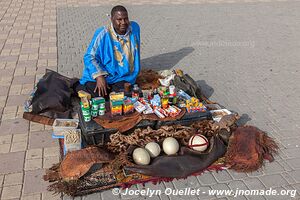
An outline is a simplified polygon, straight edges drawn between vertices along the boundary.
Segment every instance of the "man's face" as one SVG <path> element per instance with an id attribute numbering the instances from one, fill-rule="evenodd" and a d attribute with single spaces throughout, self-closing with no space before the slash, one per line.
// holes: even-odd
<path id="1" fill-rule="evenodd" d="M 121 35 L 123 35 L 125 34 L 127 29 L 129 25 L 128 13 L 126 12 L 125 12 L 117 11 L 119 12 L 115 12 L 115 13 L 111 18 L 112 23 L 114 28 L 116 32 L 117 33 Z"/>

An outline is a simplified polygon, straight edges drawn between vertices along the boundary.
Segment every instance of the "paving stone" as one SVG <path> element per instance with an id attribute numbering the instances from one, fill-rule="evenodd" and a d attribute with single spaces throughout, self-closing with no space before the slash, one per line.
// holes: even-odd
<path id="1" fill-rule="evenodd" d="M 100 200 L 101 198 L 101 197 L 100 193 L 95 193 L 85 196 L 82 197 L 82 200 L 94 200 L 99 199 Z"/>
<path id="2" fill-rule="evenodd" d="M 60 193 L 56 194 L 55 194 L 52 192 L 45 192 L 43 193 L 42 194 L 42 200 L 59 200 L 63 199 L 61 198 L 61 194 Z"/>
<path id="3" fill-rule="evenodd" d="M 50 147 L 44 148 L 44 157 L 47 157 L 60 156 L 60 150 L 58 146 L 54 147 Z"/>
<path id="4" fill-rule="evenodd" d="M 42 167 L 43 163 L 43 159 L 39 158 L 37 159 L 26 159 L 25 162 L 25 166 L 24 170 L 28 171 L 29 170 L 34 170 L 41 169 L 43 166 Z"/>
<path id="5" fill-rule="evenodd" d="M 8 153 L 10 150 L 11 144 L 0 144 L 0 154 Z"/>
<path id="6" fill-rule="evenodd" d="M 283 167 L 276 161 L 275 161 L 271 163 L 267 162 L 265 163 L 264 172 L 266 175 L 278 173 L 281 173 L 285 171 Z"/>
<path id="7" fill-rule="evenodd" d="M 40 193 L 38 194 L 26 195 L 21 197 L 21 200 L 41 200 L 41 194 Z"/>
<path id="8" fill-rule="evenodd" d="M 197 176 L 197 178 L 202 185 L 212 185 L 216 184 L 216 180 L 212 174 L 211 172 L 206 172 L 204 173 L 199 176 Z"/>
<path id="9" fill-rule="evenodd" d="M 290 173 L 290 174 L 293 178 L 294 176 L 294 178 L 298 184 L 299 182 L 300 184 L 300 170 L 299 169 L 291 172 Z"/>
<path id="10" fill-rule="evenodd" d="M 29 123 L 27 120 L 21 119 L 17 119 L 13 120 L 6 120 L 1 122 L 0 131 L 0 135 L 4 135 L 19 134 L 23 134 L 28 133 Z"/>
<path id="11" fill-rule="evenodd" d="M 10 106 L 11 106 L 15 105 L 20 106 L 24 105 L 25 100 L 29 99 L 28 98 L 28 95 L 11 95 L 9 96 L 8 97 L 7 104 L 5 105 Z"/>
<path id="12" fill-rule="evenodd" d="M 232 180 L 232 178 L 227 171 L 223 170 L 224 171 L 218 171 L 220 172 L 213 171 L 212 173 L 215 178 L 217 181 L 222 183 L 223 182 L 227 182 Z"/>
<path id="13" fill-rule="evenodd" d="M 53 139 L 51 135 L 51 131 L 41 131 L 37 132 L 30 132 L 29 137 L 29 149 L 39 148 L 52 147 L 57 146 L 58 144 L 57 140 Z"/>
<path id="14" fill-rule="evenodd" d="M 238 190 L 236 189 L 241 190 L 248 190 L 248 188 L 243 181 L 230 181 L 232 182 L 228 183 L 229 188 L 233 190 Z"/>
<path id="15" fill-rule="evenodd" d="M 45 125 L 33 122 L 30 122 L 30 132 L 40 131 L 44 131 L 45 127 Z"/>
<path id="16" fill-rule="evenodd" d="M 44 170 L 45 169 L 39 169 L 37 170 L 25 171 L 24 182 L 23 189 L 23 193 L 24 195 L 36 193 L 40 193 L 47 192 L 47 187 L 49 184 L 49 183 L 43 180 Z"/>
<path id="17" fill-rule="evenodd" d="M 10 144 L 12 139 L 12 135 L 2 135 L 4 136 L 0 136 L 0 145 L 3 144 Z"/>
<path id="18" fill-rule="evenodd" d="M 265 187 L 261 181 L 257 178 L 247 178 L 243 180 L 243 181 L 247 187 L 251 190 L 262 189 L 266 188 Z"/>
<path id="19" fill-rule="evenodd" d="M 26 159 L 33 159 L 42 158 L 43 156 L 43 149 L 41 148 L 37 149 L 28 149 L 26 153 Z"/>
<path id="20" fill-rule="evenodd" d="M 231 175 L 229 176 L 233 177 L 233 179 L 237 180 L 242 179 L 247 177 L 247 174 L 246 173 L 238 172 L 237 172 L 233 170 L 227 170 L 227 172 Z"/>
<path id="21" fill-rule="evenodd" d="M 22 185 L 13 185 L 15 186 L 11 186 L 3 187 L 3 188 L 1 196 L 1 199 L 5 200 L 6 199 L 11 199 L 16 198 L 16 199 L 20 198 L 21 193 Z"/>
<path id="22" fill-rule="evenodd" d="M 227 184 L 218 184 L 211 186 L 213 190 L 222 191 L 226 191 L 230 191 L 230 189 Z M 219 198 L 220 197 L 224 197 L 228 196 L 224 194 L 226 193 L 224 192 L 223 195 L 216 196 Z"/>
<path id="23" fill-rule="evenodd" d="M 273 175 L 267 175 L 259 177 L 259 178 L 261 181 L 267 188 L 283 186 L 288 184 L 287 181 L 280 175 L 277 174 Z"/>
<path id="24" fill-rule="evenodd" d="M 13 137 L 13 143 L 23 142 L 27 142 L 28 140 L 28 134 L 14 134 Z"/>
<path id="25" fill-rule="evenodd" d="M 19 173 L 6 174 L 5 176 L 4 183 L 4 186 L 19 185 L 21 185 L 23 182 L 23 172 L 21 172 Z"/>
<path id="26" fill-rule="evenodd" d="M 0 161 L 1 159 L 0 165 L 0 169 L 1 169 L 0 173 L 3 174 L 13 173 L 17 172 L 21 172 L 23 169 L 24 164 L 25 152 L 14 152 L 16 153 L 12 153 L 0 154 Z"/>
<path id="27" fill-rule="evenodd" d="M 55 164 L 59 163 L 60 159 L 59 161 L 59 156 L 54 156 L 52 157 L 44 157 L 43 162 L 43 168 L 49 168 L 53 166 Z"/>
<path id="28" fill-rule="evenodd" d="M 34 83 L 35 77 L 36 76 L 32 75 L 30 76 L 14 76 L 13 80 L 12 85 L 16 85 L 29 84 Z"/>
<path id="29" fill-rule="evenodd" d="M 19 142 L 15 143 L 12 143 L 11 146 L 10 152 L 13 152 L 26 151 L 27 147 L 27 142 Z"/>
<path id="30" fill-rule="evenodd" d="M 0 182 L 1 188 L 4 180 L 4 175 L 0 175 Z M 0 195 L 1 197 L 1 192 Z M 0 188 L 0 190 L 1 190 L 1 189 Z"/>
<path id="31" fill-rule="evenodd" d="M 300 158 L 296 158 L 292 159 L 288 159 L 286 160 L 289 165 L 294 169 L 299 169 L 300 167 L 299 162 L 300 164 Z"/>

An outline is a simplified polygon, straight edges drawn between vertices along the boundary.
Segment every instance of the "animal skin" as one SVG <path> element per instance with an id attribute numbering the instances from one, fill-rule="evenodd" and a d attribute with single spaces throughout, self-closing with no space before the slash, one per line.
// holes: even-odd
<path id="1" fill-rule="evenodd" d="M 185 147 L 181 147 L 179 155 L 175 155 L 169 156 L 165 155 L 157 157 L 152 161 L 150 165 L 144 166 L 139 165 L 131 166 L 126 166 L 125 169 L 134 172 L 156 177 L 182 178 L 186 177 L 192 174 L 200 171 L 205 169 L 209 166 L 219 158 L 225 154 L 226 148 L 223 142 L 217 137 L 212 137 L 210 140 L 210 146 L 208 151 L 204 153 L 197 152 Z"/>
<path id="2" fill-rule="evenodd" d="M 253 126 L 242 126 L 244 127 L 239 127 L 235 130 L 230 138 L 229 142 L 229 146 L 227 152 L 225 156 L 225 162 L 231 169 L 242 172 L 250 172 L 255 171 L 260 168 L 263 164 L 263 160 L 266 159 L 271 162 L 274 160 L 273 155 L 277 153 L 278 147 L 277 143 L 264 132 Z"/>
<path id="3" fill-rule="evenodd" d="M 80 150 L 76 151 L 68 152 L 64 160 L 61 162 L 59 170 L 59 174 L 62 179 L 67 180 L 76 180 L 78 179 L 89 171 L 91 167 L 95 164 L 103 163 L 107 163 L 111 162 L 114 158 L 114 155 L 110 153 L 103 149 L 93 146 L 94 147 L 90 147 Z"/>
<path id="4" fill-rule="evenodd" d="M 241 117 L 237 115 L 239 114 L 230 114 L 228 115 L 223 116 L 219 122 L 215 122 L 212 126 L 212 130 L 217 131 L 215 130 L 227 129 L 225 130 L 230 131 L 230 126 L 234 125 L 234 123 Z"/>

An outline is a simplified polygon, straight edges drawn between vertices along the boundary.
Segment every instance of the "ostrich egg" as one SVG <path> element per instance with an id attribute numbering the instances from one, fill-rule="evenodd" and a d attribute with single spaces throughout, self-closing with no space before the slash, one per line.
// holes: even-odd
<path id="1" fill-rule="evenodd" d="M 189 140 L 189 147 L 193 149 L 194 150 L 199 151 L 201 152 L 206 150 L 209 144 L 209 143 L 206 137 L 202 135 L 198 134 L 196 134 L 192 136 Z"/>
<path id="2" fill-rule="evenodd" d="M 176 154 L 177 153 L 179 149 L 179 145 L 178 141 L 174 138 L 173 137 L 169 137 L 165 139 L 164 138 L 163 145 L 163 151 L 168 155 Z"/>
<path id="3" fill-rule="evenodd" d="M 146 149 L 140 148 L 136 148 L 133 152 L 133 159 L 136 164 L 141 165 L 148 165 L 150 162 L 150 156 Z"/>
<path id="4" fill-rule="evenodd" d="M 152 142 L 148 143 L 145 147 L 145 148 L 148 152 L 149 153 L 151 158 L 155 158 L 156 157 L 160 154 L 161 150 L 160 145 L 155 142 Z"/>

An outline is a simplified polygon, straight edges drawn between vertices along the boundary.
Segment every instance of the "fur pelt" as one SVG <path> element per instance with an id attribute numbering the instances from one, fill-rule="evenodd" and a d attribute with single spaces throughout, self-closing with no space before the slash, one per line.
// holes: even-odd
<path id="1" fill-rule="evenodd" d="M 158 88 L 160 85 L 159 79 L 164 78 L 155 71 L 151 70 L 141 70 L 141 71 L 136 80 L 136 82 L 139 86 L 141 89 L 145 90 Z"/>
<path id="2" fill-rule="evenodd" d="M 238 127 L 233 133 L 229 141 L 229 146 L 225 158 L 226 165 L 227 165 L 232 169 L 241 172 L 248 172 L 255 171 L 260 168 L 263 164 L 263 160 L 266 159 L 271 162 L 274 160 L 273 155 L 277 153 L 278 147 L 277 143 L 264 132 L 257 128 L 253 126 L 244 126 L 242 127 Z"/>

